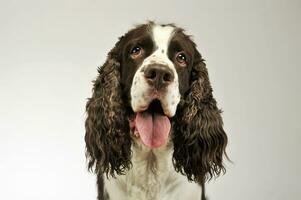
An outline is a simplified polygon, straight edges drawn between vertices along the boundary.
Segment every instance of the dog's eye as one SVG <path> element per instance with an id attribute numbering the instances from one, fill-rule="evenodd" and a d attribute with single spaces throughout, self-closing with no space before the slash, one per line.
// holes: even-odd
<path id="1" fill-rule="evenodd" d="M 142 51 L 143 51 L 141 47 L 139 46 L 135 46 L 131 49 L 130 53 L 131 57 L 135 59 L 136 58 L 142 55 Z"/>
<path id="2" fill-rule="evenodd" d="M 184 52 L 178 52 L 175 57 L 175 58 L 179 65 L 183 67 L 187 66 L 187 57 Z"/>

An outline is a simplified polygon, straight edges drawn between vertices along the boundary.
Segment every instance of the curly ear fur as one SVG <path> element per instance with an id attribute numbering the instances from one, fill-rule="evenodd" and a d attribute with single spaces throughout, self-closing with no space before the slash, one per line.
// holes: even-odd
<path id="1" fill-rule="evenodd" d="M 175 169 L 183 174 L 185 174 L 190 181 L 195 181 L 200 183 L 215 176 L 219 176 L 225 169 L 223 165 L 223 157 L 227 143 L 227 137 L 223 129 L 223 122 L 220 114 L 221 112 L 217 107 L 216 102 L 212 94 L 212 89 L 210 84 L 207 70 L 204 62 L 200 55 L 198 55 L 198 59 L 195 63 L 192 70 L 190 90 L 185 99 L 182 99 L 178 108 L 173 126 L 174 130 L 173 135 L 174 149 L 173 160 Z"/>
<path id="2" fill-rule="evenodd" d="M 85 139 L 86 145 L 86 154 L 88 161 L 88 167 L 91 171 L 94 169 L 96 173 L 104 173 L 107 175 L 115 176 L 115 174 L 123 174 L 131 165 L 130 159 L 131 155 L 130 145 L 131 146 L 130 130 L 128 120 L 125 113 L 124 104 L 121 97 L 120 74 L 120 64 L 114 56 L 116 48 L 114 48 L 108 55 L 107 60 L 103 66 L 98 69 L 99 74 L 97 78 L 94 82 L 93 94 L 86 104 L 87 117 L 85 125 L 86 131 Z"/>

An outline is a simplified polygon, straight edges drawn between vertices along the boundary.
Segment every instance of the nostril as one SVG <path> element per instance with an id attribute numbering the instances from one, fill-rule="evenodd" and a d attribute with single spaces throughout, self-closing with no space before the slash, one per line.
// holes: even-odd
<path id="1" fill-rule="evenodd" d="M 156 71 L 155 70 L 151 70 L 149 74 L 149 77 L 147 78 L 151 79 L 155 79 L 156 77 Z"/>
<path id="2" fill-rule="evenodd" d="M 147 79 L 154 80 L 156 78 L 157 74 L 156 70 L 154 69 L 147 69 L 145 72 L 145 76 Z"/>
<path id="3" fill-rule="evenodd" d="M 171 82 L 172 80 L 172 75 L 169 73 L 165 73 L 163 77 L 163 81 L 167 82 Z"/>

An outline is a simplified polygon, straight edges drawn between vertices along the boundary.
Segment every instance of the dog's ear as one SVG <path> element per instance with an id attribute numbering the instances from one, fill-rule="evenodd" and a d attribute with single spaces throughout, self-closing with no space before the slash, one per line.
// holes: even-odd
<path id="1" fill-rule="evenodd" d="M 130 129 L 123 101 L 121 95 L 120 74 L 121 62 L 118 58 L 122 47 L 120 40 L 110 52 L 104 65 L 98 69 L 98 76 L 94 82 L 93 92 L 92 97 L 88 99 L 86 106 L 87 118 L 85 124 L 86 132 L 85 136 L 86 148 L 86 154 L 88 161 L 88 167 L 91 171 L 94 169 L 96 173 L 105 173 L 107 176 L 110 175 L 114 177 L 115 174 L 122 174 L 129 168 L 131 164 L 130 160 L 131 154 L 130 146 L 131 147 Z"/>
<path id="2" fill-rule="evenodd" d="M 190 80 L 190 89 L 187 95 L 179 104 L 173 126 L 174 129 L 173 134 L 174 151 L 173 158 L 173 162 L 176 170 L 186 175 L 189 180 L 198 182 L 200 183 L 215 176 L 219 176 L 221 172 L 225 172 L 225 168 L 223 164 L 223 157 L 225 154 L 225 150 L 227 143 L 227 137 L 224 131 L 221 115 L 221 111 L 217 108 L 216 101 L 212 94 L 212 88 L 210 83 L 206 66 L 200 54 L 196 50 L 196 56 L 191 73 Z"/>

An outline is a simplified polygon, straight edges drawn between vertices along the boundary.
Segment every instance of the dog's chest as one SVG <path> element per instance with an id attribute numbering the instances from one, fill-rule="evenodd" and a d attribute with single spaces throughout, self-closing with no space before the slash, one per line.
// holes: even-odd
<path id="1" fill-rule="evenodd" d="M 115 179 L 111 178 L 105 180 L 105 188 L 110 196 L 110 200 L 168 200 L 172 199 L 175 200 L 191 197 L 191 190 L 195 194 L 197 199 L 200 194 L 201 190 L 197 184 L 189 183 L 185 177 L 174 170 L 172 163 L 172 155 L 171 151 L 166 151 L 166 149 L 163 151 L 158 150 L 156 151 L 150 151 L 146 152 L 133 150 L 132 167 L 125 175 L 115 177 Z"/>

